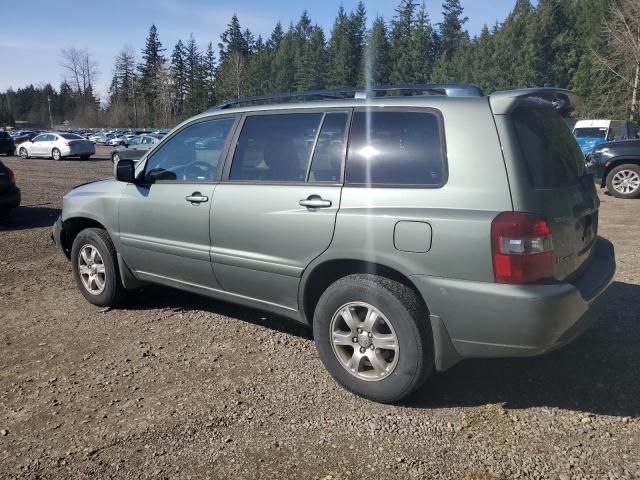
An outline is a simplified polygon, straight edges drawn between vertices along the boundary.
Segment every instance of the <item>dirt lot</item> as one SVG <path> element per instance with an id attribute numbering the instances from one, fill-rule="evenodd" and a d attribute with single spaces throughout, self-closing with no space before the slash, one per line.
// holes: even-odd
<path id="1" fill-rule="evenodd" d="M 78 183 L 111 175 L 111 165 L 104 148 L 100 157 L 87 162 L 1 159 L 16 172 L 24 203 L 8 226 L 0 230 L 0 478 L 296 478 L 347 479 L 425 478 L 478 479 L 588 479 L 640 478 L 640 201 L 623 201 L 602 195 L 601 234 L 611 239 L 617 247 L 618 271 L 611 301 L 598 324 L 571 345 L 548 356 L 531 359 L 468 361 L 435 378 L 403 406 L 381 406 L 358 398 L 337 387 L 324 370 L 316 354 L 308 328 L 260 312 L 158 287 L 149 287 L 134 294 L 123 309 L 103 311 L 88 304 L 74 286 L 70 266 L 49 240 L 51 226 L 60 211 L 62 195 Z"/>

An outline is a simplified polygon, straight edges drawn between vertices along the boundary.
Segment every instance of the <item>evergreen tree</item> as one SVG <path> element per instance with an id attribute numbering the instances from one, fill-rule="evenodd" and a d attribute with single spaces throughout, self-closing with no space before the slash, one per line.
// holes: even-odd
<path id="1" fill-rule="evenodd" d="M 362 75 L 362 85 L 377 85 L 389 83 L 389 70 L 390 58 L 389 54 L 390 46 L 386 26 L 383 18 L 379 15 L 374 21 L 368 36 L 365 54 L 365 65 Z"/>
<path id="2" fill-rule="evenodd" d="M 220 62 L 223 63 L 232 52 L 237 52 L 243 55 L 248 55 L 248 50 L 247 39 L 241 28 L 239 20 L 236 14 L 234 14 L 225 31 L 221 35 L 221 41 L 218 45 Z"/>
<path id="3" fill-rule="evenodd" d="M 412 73 L 410 80 L 417 83 L 425 83 L 430 81 L 433 67 L 434 57 L 434 45 L 433 30 L 427 13 L 425 4 L 423 2 L 417 13 L 414 27 L 411 33 L 409 57 L 411 66 Z"/>
<path id="4" fill-rule="evenodd" d="M 277 49 L 280 43 L 284 36 L 284 32 L 280 21 L 278 21 L 270 37 L 266 43 L 266 48 L 273 50 Z"/>
<path id="5" fill-rule="evenodd" d="M 342 6 L 340 7 L 332 29 L 328 50 L 329 58 L 329 68 L 328 83 L 332 86 L 355 86 L 360 78 L 363 67 L 363 57 L 366 15 L 364 5 L 360 2 L 355 12 L 347 13 Z"/>
<path id="6" fill-rule="evenodd" d="M 157 81 L 165 62 L 163 54 L 164 50 L 159 38 L 156 26 L 152 25 L 150 29 L 145 42 L 145 46 L 142 51 L 142 62 L 138 68 L 140 76 L 140 87 L 144 102 L 146 113 L 145 121 L 149 124 L 153 124 L 157 120 L 156 115 L 156 104 L 158 100 L 158 83 Z"/>
<path id="7" fill-rule="evenodd" d="M 183 104 L 187 91 L 187 85 L 188 81 L 187 76 L 186 48 L 182 40 L 178 40 L 174 48 L 171 58 L 171 69 L 174 86 L 175 104 L 175 114 L 180 117 L 183 111 Z"/>
<path id="8" fill-rule="evenodd" d="M 305 90 L 320 89 L 324 87 L 326 83 L 327 61 L 327 56 L 324 32 L 320 27 L 316 26 L 311 28 L 309 39 L 304 46 L 300 66 L 297 71 L 296 78 L 296 86 L 297 90 Z"/>
<path id="9" fill-rule="evenodd" d="M 391 65 L 390 79 L 392 83 L 405 83 L 410 81 L 413 76 L 413 60 L 411 52 L 412 48 L 412 37 L 415 21 L 415 13 L 418 4 L 413 0 L 400 0 L 396 13 L 391 23 Z"/>
<path id="10" fill-rule="evenodd" d="M 464 24 L 468 21 L 468 18 L 462 16 L 464 10 L 459 0 L 444 0 L 442 13 L 443 17 L 442 23 L 439 24 L 439 54 L 451 58 L 459 47 L 462 41 L 466 39 L 468 40 L 468 36 L 463 29 Z"/>

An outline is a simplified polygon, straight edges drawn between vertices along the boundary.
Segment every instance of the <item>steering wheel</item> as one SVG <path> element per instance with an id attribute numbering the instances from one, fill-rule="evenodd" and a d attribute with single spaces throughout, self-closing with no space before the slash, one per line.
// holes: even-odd
<path id="1" fill-rule="evenodd" d="M 185 166 L 185 177 L 193 177 L 195 178 L 202 177 L 209 179 L 213 177 L 215 170 L 212 165 L 206 162 L 202 161 L 195 161 Z"/>

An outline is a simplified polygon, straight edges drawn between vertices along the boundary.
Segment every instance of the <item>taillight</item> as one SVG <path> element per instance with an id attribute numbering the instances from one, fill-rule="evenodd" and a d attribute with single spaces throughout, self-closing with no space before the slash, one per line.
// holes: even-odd
<path id="1" fill-rule="evenodd" d="M 554 273 L 554 261 L 552 237 L 550 229 L 545 219 L 533 214 L 522 212 L 503 212 L 492 220 L 491 232 L 494 278 L 497 283 L 519 284 L 530 283 L 540 280 L 553 277 Z"/>
<path id="2" fill-rule="evenodd" d="M 10 184 L 14 184 L 15 186 L 16 181 L 16 177 L 14 172 L 13 171 L 9 169 L 7 175 L 8 180 Z"/>

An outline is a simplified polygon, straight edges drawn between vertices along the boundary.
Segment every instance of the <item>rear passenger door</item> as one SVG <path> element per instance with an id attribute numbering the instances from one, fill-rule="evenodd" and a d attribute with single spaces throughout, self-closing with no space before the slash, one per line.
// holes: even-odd
<path id="1" fill-rule="evenodd" d="M 233 293 L 297 310 L 297 291 L 302 272 L 310 262 L 328 248 L 333 235 L 336 215 L 340 205 L 346 140 L 351 110 L 306 110 L 249 114 L 244 117 L 242 125 L 236 134 L 235 148 L 230 150 L 222 181 L 216 189 L 212 209 L 211 235 L 212 241 L 212 260 L 216 277 L 224 289 Z"/>

